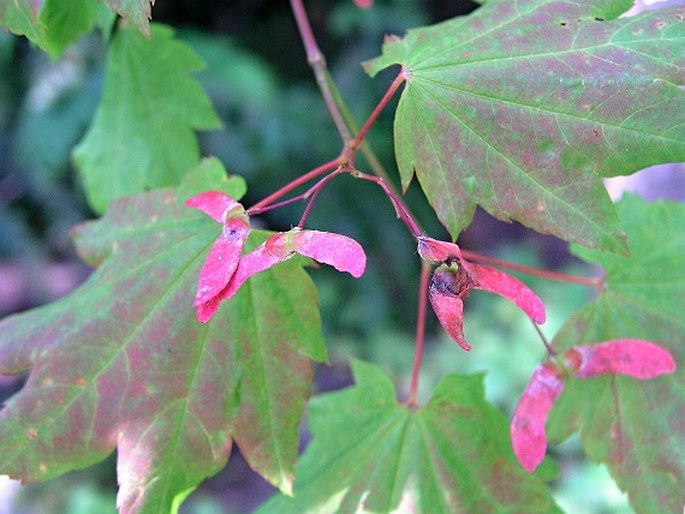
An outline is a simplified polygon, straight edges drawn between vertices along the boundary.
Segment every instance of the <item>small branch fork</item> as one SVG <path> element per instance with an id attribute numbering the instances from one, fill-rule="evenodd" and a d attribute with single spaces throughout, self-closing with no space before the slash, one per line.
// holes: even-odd
<path id="1" fill-rule="evenodd" d="M 405 70 L 401 70 L 355 136 L 354 123 L 327 69 L 325 59 L 318 46 L 301 0 L 289 0 L 306 51 L 308 62 L 312 68 L 326 106 L 343 143 L 343 148 L 337 157 L 313 169 L 288 183 L 249 208 L 246 214 L 253 216 L 299 201 L 308 201 L 298 225 L 302 229 L 321 190 L 336 177 L 345 173 L 357 178 L 375 183 L 383 190 L 394 208 L 396 215 L 407 227 L 414 237 L 418 238 L 424 234 L 400 196 L 387 179 L 387 175 L 371 150 L 364 144 L 366 136 L 382 111 L 388 104 L 407 77 Z M 417 407 L 418 384 L 424 346 L 428 291 L 430 279 L 431 263 L 421 261 L 416 332 L 416 347 L 408 397 L 404 404 L 410 407 Z M 604 286 L 605 277 L 591 278 L 569 275 L 520 265 L 465 250 L 460 250 L 465 260 L 487 263 L 516 271 L 549 279 L 588 286 L 600 289 Z M 375 174 L 364 173 L 354 167 L 355 152 L 361 149 Z M 284 200 L 280 200 L 296 189 L 316 179 L 320 179 L 303 193 Z M 555 354 L 539 327 L 534 325 L 552 359 Z"/>

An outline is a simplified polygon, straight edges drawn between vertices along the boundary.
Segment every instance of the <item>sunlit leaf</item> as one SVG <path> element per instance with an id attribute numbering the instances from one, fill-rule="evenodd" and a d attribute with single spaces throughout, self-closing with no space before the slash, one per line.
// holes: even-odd
<path id="1" fill-rule="evenodd" d="M 512 453 L 505 416 L 485 402 L 481 376 L 445 376 L 425 406 L 412 409 L 397 402 L 393 385 L 386 375 L 373 365 L 356 362 L 353 366 L 356 385 L 348 389 L 314 398 L 310 403 L 309 417 L 313 440 L 298 463 L 294 497 L 281 496 L 266 504 L 259 512 L 284 514 L 327 513 L 362 513 L 411 512 L 436 514 L 498 512 L 553 513 L 557 511 L 544 484 L 521 468 Z"/>
<path id="2" fill-rule="evenodd" d="M 169 188 L 115 201 L 102 219 L 79 226 L 74 233 L 80 255 L 98 269 L 78 290 L 56 303 L 7 318 L 0 323 L 0 374 L 29 373 L 25 386 L 0 410 L 0 472 L 25 481 L 44 480 L 101 460 L 117 448 L 119 487 L 118 503 L 121 513 L 167 512 L 206 477 L 217 472 L 226 462 L 234 440 L 252 467 L 286 492 L 290 490 L 298 443 L 298 424 L 312 375 L 310 358 L 325 361 L 326 353 L 322 342 L 316 292 L 310 279 L 295 259 L 254 277 L 207 325 L 198 324 L 192 304 L 200 268 L 216 236 L 217 222 L 182 204 L 188 198 Z M 223 192 L 239 198 L 244 184 L 225 180 Z M 265 240 L 264 232 L 255 231 L 247 243 L 250 249 Z M 216 188 L 222 182 L 213 176 L 204 186 Z M 217 167 L 204 161 L 202 168 L 212 173 Z"/>
<path id="3" fill-rule="evenodd" d="M 395 149 L 404 189 L 415 174 L 441 221 L 455 238 L 470 223 L 477 204 L 499 219 L 516 220 L 540 232 L 553 234 L 569 241 L 616 252 L 627 250 L 612 203 L 599 177 L 628 174 L 652 164 L 685 160 L 685 93 L 677 87 L 685 83 L 685 6 L 649 12 L 630 18 L 613 19 L 632 6 L 631 0 L 490 0 L 470 15 L 410 31 L 404 39 L 390 38 L 384 46 L 383 56 L 366 65 L 371 74 L 393 64 L 402 64 L 406 80 L 395 118 Z"/>

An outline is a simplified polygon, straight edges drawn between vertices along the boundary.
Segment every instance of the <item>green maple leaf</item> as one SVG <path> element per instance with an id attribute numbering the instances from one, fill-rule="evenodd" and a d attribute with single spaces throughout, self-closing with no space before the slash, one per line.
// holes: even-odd
<path id="1" fill-rule="evenodd" d="M 186 172 L 198 163 L 200 156 L 197 139 L 192 131 L 216 128 L 220 125 L 208 97 L 199 84 L 189 73 L 201 69 L 202 61 L 186 44 L 175 39 L 171 28 L 152 24 L 152 41 L 143 37 L 138 31 L 121 27 L 112 41 L 108 57 L 103 97 L 91 127 L 74 152 L 74 161 L 80 169 L 90 205 L 98 212 L 102 212 L 113 199 L 142 192 L 150 188 L 177 185 Z"/>
<path id="2" fill-rule="evenodd" d="M 0 27 L 5 27 L 13 33 L 19 35 L 25 35 L 29 40 L 48 53 L 53 58 L 57 58 L 67 46 L 76 41 L 80 35 L 90 32 L 96 25 L 104 29 L 111 25 L 114 15 L 104 4 L 90 0 L 46 0 L 42 1 L 22 0 L 0 0 Z"/>
<path id="3" fill-rule="evenodd" d="M 548 513 L 557 511 L 543 482 L 523 470 L 514 458 L 509 440 L 508 423 L 504 416 L 485 401 L 481 376 L 446 376 L 441 381 L 427 405 L 419 408 L 409 408 L 397 402 L 392 382 L 381 370 L 369 364 L 354 362 L 353 369 L 356 385 L 349 389 L 316 397 L 310 401 L 308 411 L 313 440 L 298 463 L 294 497 L 279 496 L 263 506 L 259 512 L 280 514 L 372 512 L 417 512 L 434 514 L 464 512 L 507 512 Z"/>
<path id="4" fill-rule="evenodd" d="M 234 440 L 253 468 L 286 492 L 290 491 L 298 444 L 297 428 L 304 400 L 309 392 L 312 372 L 310 359 L 325 360 L 315 288 L 297 260 L 291 260 L 250 279 L 206 326 L 197 322 L 192 304 L 200 267 L 220 228 L 215 221 L 181 203 L 202 186 L 239 197 L 244 191 L 244 182 L 217 178 L 218 161 L 205 161 L 181 190 L 165 189 L 116 201 L 101 220 L 83 224 L 74 231 L 79 253 L 98 270 L 73 294 L 53 304 L 7 318 L 0 323 L 0 374 L 29 373 L 25 386 L 0 410 L 0 472 L 25 481 L 45 480 L 101 460 L 117 448 L 120 489 L 118 502 L 121 513 L 174 512 L 181 500 L 206 477 L 222 469 Z M 256 230 L 248 241 L 248 249 L 263 241 L 266 235 Z M 202 174 L 213 176 L 211 180 L 200 180 Z"/>
<path id="5" fill-rule="evenodd" d="M 580 427 L 584 449 L 592 460 L 605 462 L 620 487 L 628 493 L 631 504 L 639 513 L 679 512 L 685 504 L 685 320 L 685 270 L 682 263 L 685 252 L 685 205 L 666 202 L 646 204 L 636 197 L 628 196 L 618 204 L 618 211 L 629 238 L 632 257 L 626 258 L 577 247 L 573 250 L 580 258 L 603 267 L 606 273 L 606 286 L 596 300 L 567 322 L 553 342 L 555 348 L 564 349 L 574 345 L 624 337 L 633 337 L 651 340 L 668 349 L 678 364 L 675 374 L 644 382 L 621 376 L 607 376 L 584 380 L 570 380 L 552 411 L 548 424 L 550 440 L 561 441 Z"/>
<path id="6" fill-rule="evenodd" d="M 405 68 L 406 84 L 397 108 L 394 128 L 396 153 L 404 189 L 415 174 L 439 218 L 455 238 L 470 223 L 477 204 L 499 219 L 516 220 L 538 231 L 592 247 L 621 252 L 627 248 L 614 209 L 599 177 L 627 174 L 656 163 L 685 160 L 685 93 L 677 87 L 685 82 L 685 7 L 676 7 L 613 20 L 632 5 L 631 0 L 491 0 L 470 15 L 409 32 L 404 39 L 394 38 L 385 43 L 382 56 L 366 65 L 371 75 L 390 65 L 399 63 Z"/>

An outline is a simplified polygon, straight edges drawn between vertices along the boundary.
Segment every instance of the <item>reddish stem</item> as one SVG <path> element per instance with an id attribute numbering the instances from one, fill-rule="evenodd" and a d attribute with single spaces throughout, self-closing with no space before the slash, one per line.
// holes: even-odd
<path id="1" fill-rule="evenodd" d="M 319 194 L 325 185 L 336 176 L 343 172 L 343 168 L 340 167 L 323 178 L 302 195 L 303 200 L 304 199 L 311 197 L 305 209 L 297 226 L 301 229 L 303 227 L 314 203 Z"/>
<path id="2" fill-rule="evenodd" d="M 532 323 L 535 329 L 542 341 L 550 358 L 554 358 L 556 355 L 556 353 L 549 343 L 547 339 L 538 324 L 531 320 Z"/>
<path id="3" fill-rule="evenodd" d="M 338 167 L 346 160 L 341 154 L 335 159 L 324 164 L 308 172 L 287 184 L 265 198 L 255 204 L 247 210 L 247 215 L 253 215 L 264 211 L 264 208 L 270 205 L 275 201 L 281 198 L 301 185 L 321 175 Z"/>
<path id="4" fill-rule="evenodd" d="M 250 216 L 254 216 L 292 204 L 305 198 L 305 194 L 301 194 L 280 202 L 273 203 L 267 206 L 255 208 L 254 206 L 247 211 Z"/>
<path id="5" fill-rule="evenodd" d="M 599 277 L 583 277 L 526 266 L 483 255 L 479 253 L 461 249 L 461 254 L 468 260 L 493 264 L 501 267 L 551 280 L 589 286 L 600 289 L 603 287 L 605 278 L 604 274 Z"/>
<path id="6" fill-rule="evenodd" d="M 399 87 L 406 79 L 404 71 L 403 69 L 395 78 L 382 98 L 376 106 L 363 125 L 356 137 L 349 142 L 348 147 L 351 151 L 355 151 L 361 145 L 370 129 L 382 111 L 392 98 Z"/>
<path id="7" fill-rule="evenodd" d="M 405 405 L 412 407 L 417 406 L 418 387 L 420 370 L 423 356 L 423 348 L 425 336 L 425 325 L 427 306 L 428 291 L 431 265 L 425 261 L 422 261 L 421 273 L 420 275 L 418 303 L 416 327 L 416 343 L 415 356 L 412 371 L 409 395 Z"/>
<path id="8" fill-rule="evenodd" d="M 398 219 L 402 220 L 415 237 L 421 236 L 422 232 L 407 209 L 404 204 L 393 192 L 382 178 L 372 175 L 366 174 L 354 169 L 353 176 L 376 183 L 381 187 L 393 205 Z"/>

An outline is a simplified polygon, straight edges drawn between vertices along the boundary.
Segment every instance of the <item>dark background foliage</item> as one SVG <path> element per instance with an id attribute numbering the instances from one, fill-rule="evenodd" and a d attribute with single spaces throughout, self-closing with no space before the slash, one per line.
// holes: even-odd
<path id="1" fill-rule="evenodd" d="M 0 32 L 0 317 L 47 302 L 68 293 L 87 277 L 90 270 L 77 259 L 67 232 L 81 220 L 92 218 L 70 159 L 71 148 L 82 138 L 98 103 L 102 88 L 106 47 L 99 34 L 86 36 L 55 63 L 20 38 Z M 341 145 L 318 92 L 287 2 L 271 0 L 168 0 L 154 5 L 153 21 L 171 24 L 208 64 L 197 76 L 211 96 L 225 128 L 200 135 L 203 153 L 219 156 L 229 171 L 246 177 L 248 184 L 247 206 L 290 180 L 337 155 Z M 369 273 L 360 281 L 347 280 L 324 268 L 315 272 L 333 364 L 318 371 L 316 391 L 338 388 L 350 382 L 345 359 L 351 355 L 381 362 L 401 381 L 406 379 L 412 356 L 418 268 L 413 239 L 396 219 L 386 197 L 373 185 L 344 176 L 333 181 L 321 195 L 307 225 L 348 234 L 362 243 L 369 256 Z M 386 72 L 372 81 L 362 70 L 360 62 L 378 55 L 384 34 L 402 34 L 407 28 L 429 24 L 471 11 L 477 4 L 459 0 L 377 0 L 372 10 L 362 11 L 349 0 L 312 0 L 306 3 L 316 35 L 331 71 L 358 122 L 362 122 L 385 91 L 393 74 Z M 0 513 L 6 512 L 114 512 L 114 456 L 94 470 L 73 473 L 57 481 L 24 490 L 13 504 L 0 498 Z M 562 242 L 479 214 L 460 240 L 464 247 L 526 263 L 539 263 L 552 268 L 575 266 Z M 182 510 L 189 513 L 248 512 L 274 491 L 235 454 L 226 469 L 199 489 Z M 433 319 L 428 320 L 433 352 L 427 356 L 427 382 L 446 371 L 471 370 L 486 362 L 503 374 L 491 382 L 494 397 L 506 410 L 516 395 L 506 388 L 524 382 L 539 353 L 508 353 L 505 360 L 518 359 L 522 370 L 503 368 L 501 343 L 493 342 L 468 364 L 455 364 L 455 349 L 444 340 Z M 513 326 L 511 312 L 479 297 L 471 306 L 471 331 L 484 330 L 479 343 L 530 336 L 530 327 Z M 392 177 L 397 177 L 392 151 L 392 109 L 386 109 L 368 138 Z M 411 186 L 406 199 L 427 232 L 437 237 L 447 237 L 417 187 Z M 682 179 L 664 170 L 651 173 L 651 186 L 640 179 L 641 189 L 652 187 L 651 196 L 683 196 Z M 531 281 L 557 303 L 557 324 L 586 294 L 577 288 L 560 289 Z M 298 221 L 303 205 L 296 204 L 260 218 L 268 228 L 287 229 Z M 0 399 L 17 390 L 21 381 L 0 378 Z M 584 469 L 584 475 L 606 484 L 604 472 Z M 612 508 L 610 488 L 595 511 Z M 578 450 L 571 442 L 569 462 Z"/>

